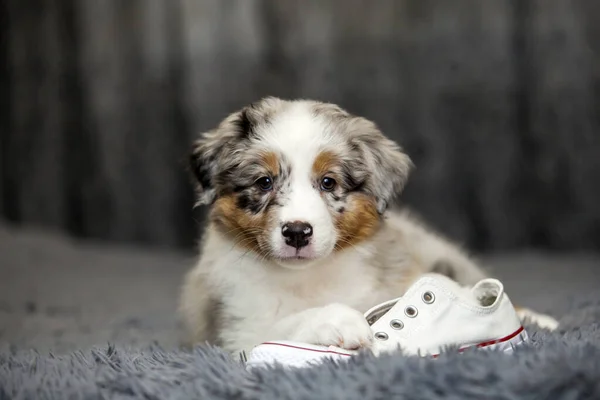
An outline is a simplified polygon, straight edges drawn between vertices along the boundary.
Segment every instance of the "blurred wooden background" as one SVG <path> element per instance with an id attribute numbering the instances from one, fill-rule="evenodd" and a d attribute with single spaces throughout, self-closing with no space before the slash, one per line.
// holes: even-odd
<path id="1" fill-rule="evenodd" d="M 265 95 L 313 98 L 334 102 L 376 121 L 387 134 L 402 144 L 418 166 L 402 199 L 449 236 L 478 250 L 495 250 L 535 246 L 559 250 L 600 249 L 600 2 L 596 0 L 310 0 L 3 0 L 1 6 L 0 211 L 6 221 L 54 227 L 81 236 L 165 246 L 191 246 L 196 240 L 203 213 L 191 213 L 192 193 L 184 168 L 188 148 L 195 133 L 214 127 L 228 113 Z"/>

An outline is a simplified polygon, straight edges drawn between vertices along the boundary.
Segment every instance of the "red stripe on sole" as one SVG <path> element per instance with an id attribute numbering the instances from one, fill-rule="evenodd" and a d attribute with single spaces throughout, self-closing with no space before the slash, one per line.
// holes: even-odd
<path id="1" fill-rule="evenodd" d="M 349 354 L 338 352 L 331 350 L 323 350 L 308 348 L 297 346 L 282 343 L 270 342 L 264 342 L 263 345 L 273 345 L 290 348 L 309 351 L 321 353 L 325 353 L 338 355 L 347 356 L 352 356 L 352 354 Z"/>
<path id="2" fill-rule="evenodd" d="M 509 340 L 515 337 L 519 334 L 525 329 L 521 326 L 518 330 L 509 335 L 499 339 L 485 342 L 478 344 L 477 347 L 486 347 L 490 345 L 504 342 Z"/>
<path id="3" fill-rule="evenodd" d="M 521 327 L 511 334 L 499 339 L 484 342 L 474 345 L 463 347 L 458 349 L 458 352 L 462 352 L 466 351 L 466 350 L 474 347 L 481 348 L 496 344 L 502 343 L 508 341 L 512 339 L 524 331 L 524 327 L 522 325 Z M 436 354 L 431 357 L 436 358 L 440 355 Z"/>

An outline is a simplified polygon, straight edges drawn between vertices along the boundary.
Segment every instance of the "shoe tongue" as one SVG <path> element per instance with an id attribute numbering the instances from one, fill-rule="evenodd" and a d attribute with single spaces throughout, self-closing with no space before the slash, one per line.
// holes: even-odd
<path id="1" fill-rule="evenodd" d="M 413 283 L 413 285 L 408 289 L 407 294 L 411 293 L 417 290 L 421 290 L 421 286 L 428 281 L 433 281 L 434 285 L 439 287 L 440 286 L 446 290 L 450 292 L 454 293 L 461 297 L 468 296 L 468 289 L 462 286 L 457 282 L 451 279 L 444 275 L 438 274 L 430 273 L 425 275 Z"/>
<path id="2" fill-rule="evenodd" d="M 457 282 L 443 275 L 431 273 L 432 274 L 427 274 L 415 282 L 407 292 L 407 294 L 413 290 L 420 290 L 419 280 L 434 280 L 436 286 L 441 286 L 446 290 L 454 294 L 464 301 L 471 304 L 479 306 L 484 305 L 479 298 L 482 297 L 480 291 L 475 292 L 475 287 L 462 286 Z"/>
<path id="3" fill-rule="evenodd" d="M 459 283 L 452 279 L 444 275 L 434 273 L 425 274 L 421 279 L 435 280 L 437 286 L 441 285 L 453 292 L 457 290 L 465 290 Z M 413 286 L 417 286 L 416 284 L 420 279 L 413 284 Z"/>

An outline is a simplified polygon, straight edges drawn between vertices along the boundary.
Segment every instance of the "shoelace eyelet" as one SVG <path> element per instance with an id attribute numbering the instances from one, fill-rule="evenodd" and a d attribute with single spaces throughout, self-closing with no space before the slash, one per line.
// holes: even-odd
<path id="1" fill-rule="evenodd" d="M 390 326 L 394 329 L 399 330 L 403 329 L 404 325 L 404 324 L 402 321 L 395 319 L 391 321 L 390 322 Z"/>
<path id="2" fill-rule="evenodd" d="M 417 308 L 413 306 L 407 306 L 405 309 L 405 315 L 410 318 L 413 318 L 417 316 L 418 312 Z"/>
<path id="3" fill-rule="evenodd" d="M 374 336 L 376 339 L 384 341 L 388 339 L 388 335 L 384 332 L 376 332 Z"/>
<path id="4" fill-rule="evenodd" d="M 434 293 L 430 291 L 427 291 L 423 293 L 422 297 L 422 301 L 427 304 L 431 304 L 435 301 L 435 297 Z"/>

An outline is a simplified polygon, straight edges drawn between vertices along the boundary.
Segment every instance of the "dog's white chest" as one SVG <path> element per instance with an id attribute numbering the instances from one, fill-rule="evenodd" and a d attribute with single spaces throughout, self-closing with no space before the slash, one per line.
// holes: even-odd
<path id="1" fill-rule="evenodd" d="M 234 296 L 223 299 L 226 313 L 233 323 L 229 325 L 233 331 L 224 333 L 223 338 L 226 342 L 229 336 L 242 343 L 246 343 L 250 346 L 265 340 L 269 340 L 270 327 L 278 321 L 290 315 L 310 308 L 321 307 L 334 303 L 342 303 L 358 310 L 365 310 L 380 301 L 381 294 L 375 274 L 371 273 L 358 259 L 338 265 L 333 264 L 321 266 L 317 265 L 302 271 L 271 271 L 247 261 L 232 273 L 231 268 L 223 277 L 225 285 Z"/>

